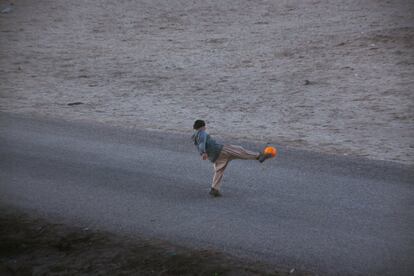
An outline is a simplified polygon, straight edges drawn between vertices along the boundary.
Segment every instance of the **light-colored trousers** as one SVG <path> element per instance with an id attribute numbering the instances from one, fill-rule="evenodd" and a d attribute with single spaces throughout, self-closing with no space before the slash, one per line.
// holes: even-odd
<path id="1" fill-rule="evenodd" d="M 258 159 L 260 153 L 247 150 L 240 146 L 234 145 L 224 145 L 217 160 L 215 161 L 214 166 L 215 171 L 212 184 L 212 188 L 219 190 L 224 173 L 227 166 L 230 161 L 235 159 L 254 160 Z"/>

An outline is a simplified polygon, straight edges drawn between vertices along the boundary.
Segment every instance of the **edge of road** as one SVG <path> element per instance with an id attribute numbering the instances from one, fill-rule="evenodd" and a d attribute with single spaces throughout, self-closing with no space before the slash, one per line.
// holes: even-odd
<path id="1" fill-rule="evenodd" d="M 120 142 L 126 144 L 130 141 L 134 141 L 139 137 L 140 143 L 157 144 L 162 148 L 171 149 L 170 142 L 174 142 L 174 150 L 185 152 L 196 152 L 190 138 L 192 133 L 191 127 L 187 133 L 148 129 L 140 129 L 116 126 L 90 120 L 69 120 L 34 114 L 11 113 L 0 111 L 0 132 L 10 124 L 16 124 L 16 121 L 24 127 L 30 128 L 39 131 L 53 124 L 56 135 L 88 136 L 92 131 L 95 135 L 98 132 L 103 141 L 112 142 Z M 278 149 L 278 157 L 265 165 L 277 167 L 296 167 L 309 169 L 319 173 L 323 171 L 326 164 L 332 164 L 329 169 L 329 173 L 334 173 L 338 175 L 354 175 L 358 176 L 363 175 L 370 178 L 384 180 L 384 172 L 388 181 L 396 180 L 412 184 L 414 177 L 414 166 L 390 161 L 377 160 L 349 155 L 340 155 L 309 150 L 295 148 L 276 143 L 269 143 Z M 237 139 L 223 139 L 218 135 L 213 135 L 216 140 L 225 144 L 227 143 L 238 144 L 253 150 L 261 150 L 266 144 L 257 141 Z M 381 176 L 376 175 L 381 171 Z M 78 131 L 73 132 L 74 128 Z"/>

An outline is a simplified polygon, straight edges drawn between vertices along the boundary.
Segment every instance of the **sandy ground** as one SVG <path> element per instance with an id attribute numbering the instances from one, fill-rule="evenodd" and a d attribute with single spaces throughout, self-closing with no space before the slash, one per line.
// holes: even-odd
<path id="1" fill-rule="evenodd" d="M 248 275 L 301 276 L 312 275 L 312 273 L 289 269 L 277 269 L 265 264 L 248 262 L 209 250 L 196 251 L 170 245 L 164 242 L 141 240 L 127 240 L 108 233 L 94 231 L 85 227 L 69 227 L 55 223 L 53 224 L 40 219 L 30 218 L 22 212 L 11 211 L 10 206 L 4 210 L 3 206 L 0 210 L 0 274 L 4 276 L 13 275 L 164 275 L 198 275 L 219 276 L 226 275 L 241 276 Z"/>
<path id="2" fill-rule="evenodd" d="M 13 12 L 0 14 L 0 111 L 38 115 L 73 120 L 95 121 L 135 128 L 142 128 L 191 133 L 193 120 L 203 118 L 210 124 L 210 133 L 227 138 L 237 138 L 276 143 L 287 146 L 338 154 L 348 154 L 414 165 L 414 1 L 408 0 L 385 1 L 381 0 L 317 1 L 231 0 L 122 0 L 116 1 L 102 0 L 76 1 L 56 0 L 16 0 Z M 79 105 L 67 106 L 70 102 L 83 102 Z M 2 8 L 8 2 L 2 1 Z"/>

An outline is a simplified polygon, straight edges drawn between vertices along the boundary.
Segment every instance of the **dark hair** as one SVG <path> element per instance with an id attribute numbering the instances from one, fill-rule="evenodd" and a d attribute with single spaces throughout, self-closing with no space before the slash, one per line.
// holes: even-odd
<path id="1" fill-rule="evenodd" d="M 196 130 L 200 128 L 205 126 L 205 122 L 202 120 L 196 120 L 194 123 L 193 128 Z"/>

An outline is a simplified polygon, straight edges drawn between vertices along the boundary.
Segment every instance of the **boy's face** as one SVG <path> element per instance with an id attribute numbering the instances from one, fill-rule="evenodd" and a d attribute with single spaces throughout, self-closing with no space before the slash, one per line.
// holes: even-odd
<path id="1" fill-rule="evenodd" d="M 204 126 L 202 127 L 195 130 L 196 131 L 205 130 L 206 128 L 206 126 Z"/>

